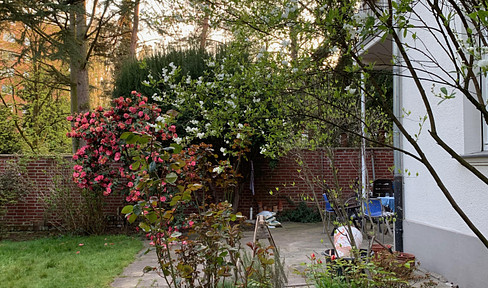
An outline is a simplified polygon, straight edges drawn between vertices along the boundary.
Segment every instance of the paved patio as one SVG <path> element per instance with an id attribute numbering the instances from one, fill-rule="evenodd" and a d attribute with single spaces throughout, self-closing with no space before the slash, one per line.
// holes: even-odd
<path id="1" fill-rule="evenodd" d="M 298 270 L 303 270 L 301 263 L 309 262 L 308 258 L 313 253 L 319 255 L 324 250 L 332 247 L 327 236 L 322 233 L 323 228 L 321 223 L 296 223 L 291 222 L 283 223 L 283 228 L 270 229 L 273 238 L 280 251 L 280 256 L 285 258 L 285 270 L 287 273 L 289 287 L 313 287 L 305 285 L 305 279 L 292 271 Z M 119 288 L 167 287 L 165 281 L 156 272 L 143 273 L 143 268 L 147 266 L 156 266 L 157 262 L 157 258 L 154 251 L 144 255 L 145 249 L 138 254 L 136 260 L 124 270 L 121 276 L 112 283 L 112 287 Z M 435 287 L 450 287 L 442 277 L 438 276 L 432 276 L 431 279 L 439 284 Z M 253 231 L 245 231 L 242 240 L 243 245 L 248 249 L 245 244 L 252 241 L 253 235 Z M 392 239 L 391 235 L 385 235 L 385 243 L 392 244 Z M 420 287 L 420 283 L 416 283 L 414 287 Z M 367 245 L 367 241 L 363 241 L 363 245 Z"/>

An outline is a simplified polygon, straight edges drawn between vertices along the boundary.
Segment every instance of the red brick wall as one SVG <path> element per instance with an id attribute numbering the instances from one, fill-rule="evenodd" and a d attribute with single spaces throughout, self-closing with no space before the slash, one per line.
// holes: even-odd
<path id="1" fill-rule="evenodd" d="M 275 165 L 263 160 L 254 162 L 255 184 L 255 195 L 252 194 L 249 188 L 249 172 L 243 173 L 247 180 L 244 187 L 244 192 L 239 201 L 239 209 L 245 216 L 249 216 L 249 210 L 251 206 L 257 211 L 259 201 L 270 210 L 281 201 L 284 209 L 291 209 L 306 197 L 312 196 L 310 189 L 297 171 L 300 167 L 296 163 L 294 155 L 279 159 Z M 40 200 L 53 184 L 52 175 L 59 171 L 59 165 L 54 157 L 40 157 L 27 161 L 27 176 L 34 184 L 33 188 L 23 201 L 9 207 L 6 215 L 1 220 L 5 224 L 20 230 L 32 230 L 45 229 L 55 217 L 46 211 Z M 361 177 L 359 149 L 351 148 L 339 148 L 334 150 L 335 164 L 338 170 L 338 178 L 339 184 L 343 189 L 343 193 L 346 198 L 354 194 L 351 187 L 356 179 Z M 374 161 L 374 170 L 376 179 L 392 179 L 393 175 L 390 170 L 393 165 L 393 153 L 391 149 L 377 148 L 367 149 L 367 159 L 369 179 L 373 180 L 372 158 Z M 324 150 L 302 152 L 303 157 L 313 175 L 322 176 L 330 186 L 333 186 L 330 162 Z M 104 213 L 109 216 L 119 216 L 120 209 L 125 205 L 123 196 L 117 195 L 112 195 L 108 198 Z M 5 162 L 18 159 L 10 155 L 0 155 L 0 171 L 5 170 Z M 71 174 L 73 170 L 69 167 L 66 169 L 62 169 L 62 173 Z M 72 183 L 65 183 L 73 189 L 79 189 Z M 62 160 L 71 161 L 71 156 L 64 156 Z M 273 190 L 273 196 L 268 192 Z M 318 191 L 320 195 L 323 191 Z"/>
<path id="2" fill-rule="evenodd" d="M 293 209 L 298 203 L 304 199 L 311 205 L 313 205 L 311 189 L 304 180 L 300 177 L 304 172 L 299 173 L 296 171 L 302 168 L 295 162 L 296 157 L 288 156 L 280 159 L 274 168 L 266 161 L 258 161 L 261 163 L 254 163 L 255 175 L 255 194 L 253 197 L 247 182 L 243 194 L 248 196 L 241 197 L 239 204 L 239 209 L 245 216 L 249 216 L 249 209 L 252 205 L 255 214 L 258 208 L 258 203 L 261 202 L 262 206 L 266 206 L 268 210 L 272 210 L 274 206 L 278 206 L 281 200 L 284 209 Z M 361 179 L 361 167 L 360 150 L 356 148 L 338 148 L 333 150 L 335 161 L 335 166 L 338 171 L 338 179 L 339 185 L 342 189 L 344 199 L 355 195 L 352 186 L 356 179 Z M 371 181 L 378 179 L 393 179 L 393 174 L 391 169 L 393 165 L 393 150 L 384 148 L 368 148 L 366 164 L 367 162 L 368 180 Z M 333 176 L 330 166 L 330 160 L 327 156 L 325 150 L 318 150 L 316 151 L 306 151 L 302 152 L 304 162 L 308 165 L 310 173 L 316 176 L 323 177 L 330 187 L 334 187 Z M 375 179 L 373 179 L 373 161 L 374 163 L 374 173 Z M 322 191 L 317 191 L 321 198 Z M 323 199 L 319 199 L 322 206 Z M 273 191 L 273 196 L 268 192 Z"/>
<path id="3" fill-rule="evenodd" d="M 27 160 L 23 159 L 22 161 L 26 161 L 25 166 L 27 170 L 25 175 L 33 185 L 31 190 L 26 195 L 23 200 L 14 205 L 7 206 L 7 214 L 0 220 L 5 225 L 16 230 L 39 230 L 46 229 L 51 221 L 58 220 L 55 215 L 51 215 L 46 210 L 42 200 L 44 195 L 48 193 L 50 188 L 54 185 L 53 175 L 57 173 L 64 173 L 68 179 L 72 172 L 71 156 L 59 157 L 63 161 L 67 161 L 67 165 L 63 168 L 56 159 L 55 157 L 49 157 L 44 156 Z M 107 205 L 103 211 L 107 216 L 111 215 L 116 216 L 124 204 L 124 200 L 123 196 L 117 195 L 111 195 L 106 200 Z M 0 155 L 0 171 L 4 171 L 6 161 L 19 161 L 17 157 L 10 155 Z M 69 181 L 64 185 L 69 185 L 69 188 L 79 193 L 77 186 L 73 182 Z"/>

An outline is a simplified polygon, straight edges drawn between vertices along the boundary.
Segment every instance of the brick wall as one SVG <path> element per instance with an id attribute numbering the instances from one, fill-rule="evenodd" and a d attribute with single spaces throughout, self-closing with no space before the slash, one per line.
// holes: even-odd
<path id="1" fill-rule="evenodd" d="M 26 175 L 32 184 L 31 190 L 26 195 L 23 200 L 14 205 L 7 206 L 7 213 L 1 220 L 3 225 L 15 230 L 43 230 L 50 226 L 50 222 L 59 221 L 55 213 L 46 211 L 45 206 L 42 200 L 49 192 L 53 187 L 55 181 L 62 181 L 62 177 L 55 177 L 53 176 L 64 174 L 65 177 L 62 185 L 66 185 L 75 192 L 75 197 L 71 200 L 76 201 L 80 198 L 79 189 L 73 182 L 69 181 L 72 170 L 71 156 L 66 156 L 57 158 L 46 156 L 38 157 L 27 160 L 25 158 L 20 161 L 25 162 Z M 116 216 L 120 210 L 124 205 L 124 198 L 119 195 L 111 195 L 106 200 L 106 206 L 103 212 L 108 216 Z M 6 161 L 19 161 L 18 157 L 10 155 L 0 155 L 0 171 L 4 171 Z M 65 162 L 64 166 L 60 163 Z"/>
<path id="2" fill-rule="evenodd" d="M 255 196 L 250 192 L 249 185 L 250 168 L 248 165 L 243 174 L 245 178 L 244 192 L 239 202 L 239 210 L 248 217 L 250 207 L 257 211 L 259 201 L 270 210 L 281 201 L 284 209 L 290 209 L 307 196 L 312 196 L 311 191 L 304 180 L 299 178 L 301 174 L 296 171 L 301 168 L 297 165 L 294 155 L 281 158 L 279 161 L 270 163 L 262 159 L 254 162 Z M 68 162 L 68 168 L 61 169 L 55 157 L 41 157 L 33 159 L 27 161 L 27 176 L 35 185 L 22 202 L 9 206 L 6 214 L 1 220 L 4 225 L 12 226 L 19 230 L 38 230 L 47 228 L 50 222 L 56 219 L 56 215 L 46 211 L 41 199 L 48 192 L 54 181 L 52 176 L 58 173 L 65 173 L 68 177 L 72 172 L 71 165 L 71 156 L 60 157 L 61 159 Z M 360 178 L 360 156 L 359 149 L 351 148 L 339 148 L 334 150 L 335 165 L 338 170 L 338 181 L 343 190 L 344 197 L 353 196 L 354 192 L 350 186 L 354 184 L 355 179 Z M 391 149 L 377 148 L 367 149 L 367 159 L 369 179 L 374 181 L 372 164 L 374 160 L 374 171 L 376 179 L 393 179 L 390 169 L 393 165 L 393 153 Z M 332 186 L 332 175 L 330 165 L 330 159 L 326 156 L 325 149 L 315 151 L 305 151 L 301 153 L 305 162 L 308 166 L 311 174 L 322 177 Z M 121 208 L 125 205 L 123 196 L 111 194 L 108 198 L 104 213 L 108 216 L 117 217 Z M 0 171 L 4 170 L 6 161 L 19 160 L 13 155 L 0 155 Z M 79 191 L 75 185 L 69 181 L 63 184 L 68 186 L 75 191 Z M 273 190 L 273 196 L 268 192 Z M 313 202 L 308 198 L 308 202 Z"/>
<path id="3" fill-rule="evenodd" d="M 296 157 L 291 155 L 281 159 L 274 165 L 264 161 L 257 161 L 260 163 L 254 163 L 255 177 L 255 196 L 250 192 L 249 183 L 245 183 L 245 190 L 243 194 L 247 196 L 241 198 L 239 202 L 239 209 L 245 216 L 249 216 L 249 208 L 253 206 L 253 211 L 257 211 L 259 202 L 269 210 L 273 210 L 273 206 L 279 206 L 280 200 L 284 209 L 292 209 L 305 198 L 307 203 L 314 206 L 311 189 L 303 179 L 305 172 L 298 173 L 300 166 L 295 162 Z M 360 150 L 356 148 L 338 148 L 333 150 L 334 159 L 338 174 L 338 183 L 341 188 L 344 199 L 356 195 L 352 187 L 357 179 L 361 180 L 361 167 Z M 391 169 L 393 165 L 393 150 L 384 148 L 368 148 L 367 153 L 367 164 L 368 178 L 371 182 L 375 179 L 393 179 L 393 174 Z M 325 149 L 315 151 L 305 151 L 301 152 L 302 157 L 312 175 L 322 177 L 330 187 L 334 187 L 333 176 L 330 165 L 331 161 L 328 157 Z M 323 206 L 323 198 L 318 200 Z M 322 191 L 317 191 L 321 198 Z"/>

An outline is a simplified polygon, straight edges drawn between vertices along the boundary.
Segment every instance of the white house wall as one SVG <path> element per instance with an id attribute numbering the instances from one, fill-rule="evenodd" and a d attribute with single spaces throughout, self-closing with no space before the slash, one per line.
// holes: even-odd
<path id="1" fill-rule="evenodd" d="M 403 156 L 404 169 L 408 170 L 404 175 L 404 251 L 414 253 L 424 268 L 441 274 L 464 287 L 488 287 L 488 251 L 475 236 L 450 205 L 425 167 L 413 158 Z M 427 118 L 420 134 L 418 143 L 457 202 L 482 233 L 488 237 L 488 187 L 475 177 L 436 144 L 429 134 L 430 126 Z M 432 89 L 438 93 L 441 85 L 437 84 L 433 89 L 433 82 L 424 81 L 423 86 L 430 99 L 431 106 L 434 112 L 438 134 L 458 153 L 473 152 L 481 147 L 479 115 L 469 108 L 459 93 L 458 97 L 439 103 L 440 99 L 433 96 Z M 408 78 L 400 78 L 400 95 L 403 108 L 412 113 L 401 120 L 412 136 L 419 132 L 419 119 L 427 114 L 414 81 Z M 451 71 L 455 68 L 449 66 L 450 61 L 437 43 L 433 42 L 432 36 L 419 29 L 416 35 L 428 45 L 423 46 L 420 41 L 415 42 L 407 36 L 404 41 L 410 45 L 430 50 L 445 70 Z M 420 75 L 434 80 L 438 77 L 448 77 L 439 69 L 429 68 L 429 74 Z M 426 60 L 425 56 L 410 49 L 409 54 L 413 59 Z M 410 145 L 403 138 L 404 148 L 415 153 Z M 488 175 L 488 166 L 477 166 L 482 171 Z M 425 19 L 429 19 L 430 12 L 425 11 Z M 408 71 L 403 71 L 404 75 L 409 75 Z"/>

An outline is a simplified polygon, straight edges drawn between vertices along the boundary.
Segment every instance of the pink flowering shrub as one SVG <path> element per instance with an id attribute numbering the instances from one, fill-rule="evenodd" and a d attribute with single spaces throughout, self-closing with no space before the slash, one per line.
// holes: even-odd
<path id="1" fill-rule="evenodd" d="M 146 98 L 134 92 L 137 102 L 127 98 L 115 98 L 113 107 L 109 109 L 98 108 L 94 111 L 67 118 L 73 123 L 73 128 L 68 136 L 82 139 L 85 145 L 79 149 L 73 157 L 76 163 L 72 177 L 79 187 L 86 189 L 99 196 L 121 191 L 126 193 L 126 201 L 132 203 L 121 210 L 131 224 L 139 219 L 138 228 L 146 232 L 157 252 L 159 268 L 170 287 L 179 287 L 185 282 L 192 286 L 199 277 L 196 267 L 201 264 L 208 265 L 204 271 L 206 287 L 215 287 L 219 280 L 232 274 L 236 277 L 240 234 L 238 226 L 233 223 L 242 221 L 242 217 L 232 213 L 232 206 L 226 202 L 208 205 L 209 182 L 223 189 L 235 189 L 238 175 L 228 161 L 219 161 L 211 145 L 202 143 L 184 148 L 175 142 L 177 136 L 175 126 L 168 123 L 174 114 L 161 115 L 161 110 L 153 104 L 147 104 Z M 188 217 L 182 212 L 189 202 L 195 203 L 194 209 L 199 212 Z M 181 228 L 198 235 L 194 240 L 187 239 L 180 233 Z M 232 263 L 223 265 L 224 258 L 227 254 L 233 259 Z M 177 258 L 171 257 L 171 247 L 179 247 L 176 252 Z M 227 239 L 225 244 L 216 240 Z"/>
<path id="2" fill-rule="evenodd" d="M 139 100 L 135 103 L 129 98 L 121 97 L 113 100 L 114 106 L 108 109 L 98 108 L 94 111 L 68 117 L 67 120 L 72 122 L 72 131 L 68 133 L 68 137 L 82 139 L 85 145 L 78 150 L 73 157 L 76 163 L 74 167 L 73 178 L 80 188 L 102 191 L 105 196 L 109 195 L 114 189 L 127 190 L 136 176 L 130 169 L 131 157 L 131 150 L 136 150 L 142 148 L 120 138 L 124 132 L 132 132 L 151 137 L 158 137 L 162 139 L 170 139 L 177 136 L 174 127 L 166 127 L 158 131 L 147 123 L 154 123 L 162 111 L 153 104 L 147 104 L 147 98 L 133 91 L 133 94 Z"/>

